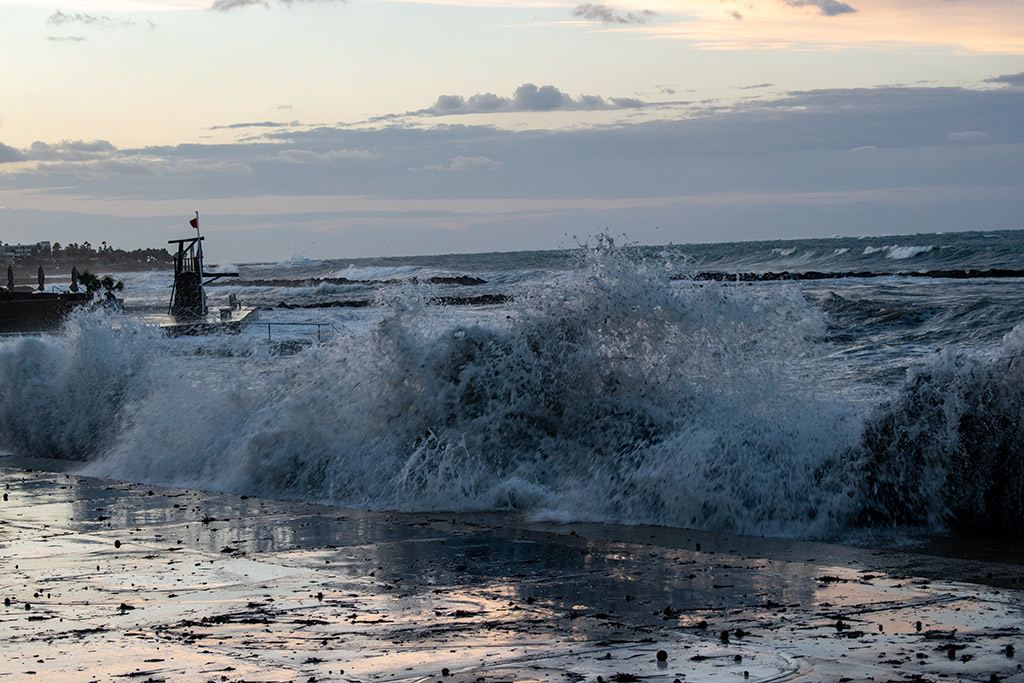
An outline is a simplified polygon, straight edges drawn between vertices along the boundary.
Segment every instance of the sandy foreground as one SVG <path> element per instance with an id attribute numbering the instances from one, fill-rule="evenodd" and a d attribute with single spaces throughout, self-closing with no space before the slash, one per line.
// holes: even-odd
<path id="1" fill-rule="evenodd" d="M 99 480 L 0 464 L 0 597 L 0 680 L 89 681 L 726 681 L 1024 681 L 1024 566 L 985 558 L 972 560 L 656 528 L 531 523 L 505 515 L 397 514 L 379 513 Z"/>

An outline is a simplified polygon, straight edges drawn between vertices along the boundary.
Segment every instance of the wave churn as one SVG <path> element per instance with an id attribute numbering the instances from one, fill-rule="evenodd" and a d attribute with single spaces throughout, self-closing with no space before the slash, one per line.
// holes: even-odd
<path id="1" fill-rule="evenodd" d="M 887 388 L 882 406 L 850 397 L 841 380 L 850 370 L 831 344 L 829 318 L 795 282 L 760 285 L 678 281 L 665 260 L 638 258 L 602 239 L 577 268 L 476 317 L 453 315 L 407 292 L 385 291 L 371 324 L 284 358 L 243 340 L 221 339 L 186 348 L 135 325 L 114 326 L 98 313 L 76 318 L 60 336 L 9 341 L 0 346 L 0 444 L 21 454 L 83 460 L 82 472 L 108 477 L 378 509 L 439 510 L 519 509 L 542 518 L 643 523 L 787 536 L 830 537 L 858 525 L 912 524 L 934 529 L 956 524 L 1019 525 L 1022 515 L 1021 413 L 1024 331 L 1016 327 L 996 350 L 949 350 L 913 367 L 902 386 Z"/>

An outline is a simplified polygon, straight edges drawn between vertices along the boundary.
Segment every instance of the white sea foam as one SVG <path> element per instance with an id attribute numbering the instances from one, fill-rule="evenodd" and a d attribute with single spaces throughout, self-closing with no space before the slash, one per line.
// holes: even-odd
<path id="1" fill-rule="evenodd" d="M 863 253 L 865 255 L 869 255 L 881 252 L 885 252 L 886 258 L 894 260 L 904 260 L 913 258 L 924 253 L 931 252 L 936 247 L 932 246 L 907 246 L 892 245 L 881 247 L 866 247 Z"/>
<path id="2" fill-rule="evenodd" d="M 387 280 L 409 275 L 420 270 L 420 267 L 411 265 L 387 267 L 379 266 L 360 266 L 350 265 L 334 273 L 331 277 L 338 278 L 345 278 L 351 280 Z"/>
<path id="3" fill-rule="evenodd" d="M 304 254 L 298 253 L 293 255 L 288 259 L 280 262 L 274 267 L 312 266 L 320 265 L 324 261 L 307 258 Z"/>

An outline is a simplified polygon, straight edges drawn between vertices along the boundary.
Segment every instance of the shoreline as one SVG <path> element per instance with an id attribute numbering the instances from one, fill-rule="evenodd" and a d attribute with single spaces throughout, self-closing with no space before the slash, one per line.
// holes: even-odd
<path id="1" fill-rule="evenodd" d="M 1024 568 L 1019 564 L 664 528 L 530 522 L 500 513 L 463 514 L 374 512 L 94 479 L 36 468 L 43 462 L 2 458 L 0 466 L 6 499 L 0 504 L 1 625 L 8 655 L 0 665 L 0 680 L 90 681 L 140 677 L 152 680 L 295 681 L 549 681 L 704 680 L 745 681 L 935 680 L 1024 680 Z"/>

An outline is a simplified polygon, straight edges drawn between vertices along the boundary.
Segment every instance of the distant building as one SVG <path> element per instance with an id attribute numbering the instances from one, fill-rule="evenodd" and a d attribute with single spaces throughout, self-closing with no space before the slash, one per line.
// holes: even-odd
<path id="1" fill-rule="evenodd" d="M 32 244 L 8 244 L 3 246 L 3 255 L 9 259 L 16 258 L 23 258 L 31 255 L 34 249 L 38 253 L 51 247 L 51 241 L 42 241 Z"/>

